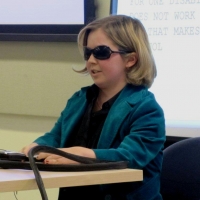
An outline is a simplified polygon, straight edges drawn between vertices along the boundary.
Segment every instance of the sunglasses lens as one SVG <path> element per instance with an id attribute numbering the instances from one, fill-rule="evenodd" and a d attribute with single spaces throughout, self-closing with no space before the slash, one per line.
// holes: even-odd
<path id="1" fill-rule="evenodd" d="M 107 59 L 109 58 L 111 54 L 109 48 L 106 46 L 99 46 L 97 47 L 93 50 L 93 54 L 95 58 L 102 60 Z"/>

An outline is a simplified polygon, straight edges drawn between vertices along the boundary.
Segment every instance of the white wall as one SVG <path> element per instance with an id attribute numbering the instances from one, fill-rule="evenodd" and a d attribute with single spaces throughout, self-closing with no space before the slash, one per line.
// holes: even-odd
<path id="1" fill-rule="evenodd" d="M 92 83 L 91 79 L 82 75 L 77 74 L 73 72 L 72 67 L 80 69 L 84 67 L 84 62 L 78 50 L 76 43 L 58 43 L 28 42 L 0 42 L 0 113 L 0 148 L 3 149 L 19 151 L 24 146 L 30 143 L 36 138 L 51 129 L 60 113 L 64 107 L 68 98 L 77 90 L 81 87 Z M 17 193 L 18 200 L 40 200 L 41 198 L 38 190 L 31 191 L 21 191 Z M 100 18 L 109 14 L 109 8 L 110 0 L 95 0 L 98 7 L 97 16 Z M 56 200 L 57 198 L 58 189 L 47 189 L 49 200 Z M 0 200 L 11 199 L 15 200 L 14 193 L 7 192 L 9 193 L 0 193 Z"/>

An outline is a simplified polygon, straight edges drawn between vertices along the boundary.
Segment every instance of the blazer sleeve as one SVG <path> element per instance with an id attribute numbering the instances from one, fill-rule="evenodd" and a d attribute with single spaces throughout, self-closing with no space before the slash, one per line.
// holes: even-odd
<path id="1" fill-rule="evenodd" d="M 34 142 L 39 144 L 40 145 L 46 145 L 51 146 L 57 148 L 63 148 L 67 139 L 72 131 L 74 126 L 76 126 L 77 122 L 80 118 L 84 112 L 86 105 L 86 100 L 85 96 L 87 88 L 85 88 L 87 87 L 83 88 L 79 91 L 75 92 L 70 99 L 68 99 L 65 109 L 61 112 L 61 114 L 51 131 L 46 133 L 42 136 L 36 139 Z M 78 108 L 77 110 L 77 105 L 81 105 Z"/>
<path id="2" fill-rule="evenodd" d="M 40 145 L 46 145 L 51 146 L 56 148 L 60 147 L 61 137 L 62 124 L 63 112 L 62 112 L 60 117 L 58 119 L 51 131 L 46 133 L 42 136 L 36 139 L 34 142 Z"/>

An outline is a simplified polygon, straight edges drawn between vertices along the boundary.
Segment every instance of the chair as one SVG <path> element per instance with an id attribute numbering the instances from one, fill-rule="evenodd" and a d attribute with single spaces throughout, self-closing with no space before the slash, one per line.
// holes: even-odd
<path id="1" fill-rule="evenodd" d="M 161 174 L 161 193 L 163 197 L 163 200 L 200 200 L 200 137 L 193 137 L 195 138 L 190 138 L 182 140 L 173 144 L 168 147 L 163 151 L 164 155 L 163 160 L 163 166 Z"/>

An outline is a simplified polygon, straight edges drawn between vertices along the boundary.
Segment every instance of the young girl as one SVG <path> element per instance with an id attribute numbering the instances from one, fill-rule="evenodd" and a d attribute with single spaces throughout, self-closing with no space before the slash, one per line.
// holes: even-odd
<path id="1" fill-rule="evenodd" d="M 156 67 L 149 43 L 147 34 L 141 22 L 137 19 L 122 15 L 116 15 L 93 21 L 80 31 L 78 38 L 78 45 L 83 53 L 86 64 L 84 69 L 76 72 L 83 73 L 87 73 L 92 77 L 94 84 L 90 86 L 82 88 L 73 95 L 68 101 L 57 122 L 51 131 L 40 137 L 31 144 L 23 148 L 23 152 L 27 154 L 31 147 L 38 145 L 48 145 L 62 150 L 74 154 L 98 159 L 129 162 L 129 168 L 139 169 L 143 169 L 144 180 L 139 182 L 111 184 L 92 186 L 60 188 L 59 200 L 70 199 L 79 199 L 80 194 L 83 199 L 90 199 L 95 200 L 99 199 L 132 200 L 158 200 L 162 199 L 160 192 L 160 175 L 162 163 L 162 151 L 165 138 L 165 123 L 163 111 L 156 101 L 154 95 L 147 90 L 152 84 L 156 75 Z M 65 164 L 74 163 L 74 161 L 55 155 L 44 153 L 40 153 L 37 159 L 45 159 L 45 164 Z"/>

